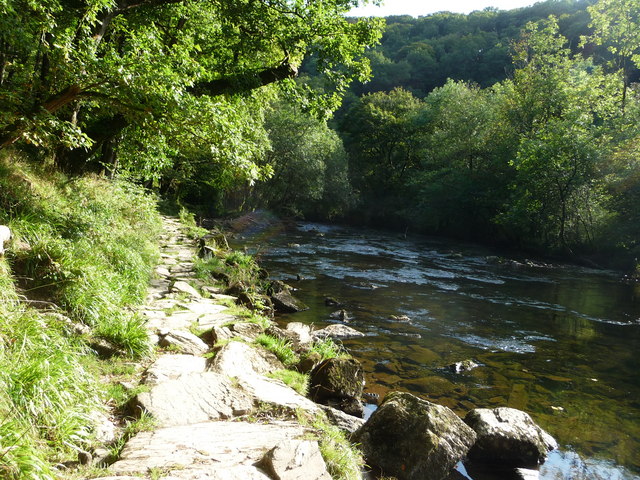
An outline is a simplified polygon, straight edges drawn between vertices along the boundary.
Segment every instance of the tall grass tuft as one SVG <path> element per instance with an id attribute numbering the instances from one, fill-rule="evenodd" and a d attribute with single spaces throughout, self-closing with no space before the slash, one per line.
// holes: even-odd
<path id="1" fill-rule="evenodd" d="M 161 225 L 154 198 L 139 187 L 118 181 L 109 181 L 95 176 L 68 178 L 54 171 L 43 171 L 42 165 L 33 165 L 13 154 L 3 153 L 0 159 L 0 223 L 10 226 L 13 237 L 5 256 L 0 258 L 0 478 L 11 480 L 48 480 L 58 477 L 51 465 L 61 459 L 75 458 L 78 449 L 87 449 L 92 441 L 92 413 L 102 408 L 106 388 L 90 370 L 93 352 L 87 347 L 87 338 L 76 333 L 64 316 L 92 327 L 88 337 L 106 338 L 132 357 L 148 353 L 147 336 L 142 321 L 134 315 L 129 307 L 142 301 L 159 255 L 157 239 Z M 43 301 L 58 312 L 51 314 L 30 308 L 26 301 Z"/>

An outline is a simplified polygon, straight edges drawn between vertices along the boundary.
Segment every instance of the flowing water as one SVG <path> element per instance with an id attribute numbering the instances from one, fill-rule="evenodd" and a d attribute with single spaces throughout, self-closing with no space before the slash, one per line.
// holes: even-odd
<path id="1" fill-rule="evenodd" d="M 509 406 L 526 411 L 562 445 L 541 468 L 541 480 L 575 480 L 640 480 L 640 285 L 622 283 L 618 274 L 573 266 L 550 265 L 496 257 L 496 253 L 480 247 L 421 237 L 405 238 L 384 232 L 302 223 L 296 229 L 247 235 L 239 243 L 257 256 L 273 278 L 283 279 L 296 288 L 296 296 L 310 306 L 308 311 L 281 317 L 285 321 L 300 321 L 321 327 L 338 321 L 329 316 L 338 308 L 325 306 L 325 297 L 339 299 L 350 318 L 349 325 L 365 333 L 365 337 L 343 341 L 351 353 L 363 363 L 367 378 L 367 391 L 383 395 L 390 390 L 408 391 L 429 400 L 447 406 L 463 416 L 471 408 Z M 449 365 L 469 359 L 480 366 L 457 374 Z"/>

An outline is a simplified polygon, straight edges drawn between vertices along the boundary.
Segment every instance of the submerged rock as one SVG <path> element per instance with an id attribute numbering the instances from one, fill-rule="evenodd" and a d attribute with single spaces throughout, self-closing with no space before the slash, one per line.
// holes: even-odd
<path id="1" fill-rule="evenodd" d="M 421 399 L 409 393 L 393 392 L 386 397 L 381 405 L 372 415 L 365 425 L 354 434 L 353 441 L 360 443 L 367 461 L 381 469 L 385 475 L 395 476 L 400 480 L 441 480 L 446 478 L 460 460 L 464 457 L 476 440 L 476 434 L 450 409 Z"/>
<path id="2" fill-rule="evenodd" d="M 462 361 L 456 362 L 447 366 L 448 369 L 455 373 L 460 373 L 472 370 L 480 365 L 472 360 L 468 359 Z"/>
<path id="3" fill-rule="evenodd" d="M 346 310 L 342 309 L 331 313 L 330 318 L 346 322 L 350 321 L 351 319 Z"/>
<path id="4" fill-rule="evenodd" d="M 501 407 L 493 409 L 474 409 L 467 414 L 464 420 L 477 434 L 478 440 L 469 453 L 470 458 L 488 463 L 494 463 L 519 467 L 530 467 L 535 466 L 544 461 L 549 451 L 558 448 L 557 442 L 547 433 L 535 423 L 527 413 L 513 408 Z"/>

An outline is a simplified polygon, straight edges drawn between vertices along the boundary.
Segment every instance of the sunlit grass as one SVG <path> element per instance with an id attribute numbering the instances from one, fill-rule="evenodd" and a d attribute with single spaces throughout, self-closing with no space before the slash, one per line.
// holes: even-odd
<path id="1" fill-rule="evenodd" d="M 68 178 L 4 153 L 0 160 L 0 223 L 10 226 L 13 236 L 5 256 L 0 257 L 0 478 L 11 480 L 46 480 L 56 478 L 51 465 L 58 461 L 76 457 L 77 451 L 91 447 L 94 435 L 92 414 L 105 408 L 105 403 L 113 393 L 99 380 L 102 374 L 87 343 L 93 338 L 106 338 L 127 356 L 140 357 L 149 352 L 144 325 L 130 307 L 142 301 L 154 266 L 159 256 L 157 239 L 161 225 L 152 196 L 135 186 L 94 177 Z M 20 299 L 44 301 L 56 310 L 55 314 L 44 314 L 23 304 Z M 89 325 L 89 333 L 78 334 L 72 323 Z"/>

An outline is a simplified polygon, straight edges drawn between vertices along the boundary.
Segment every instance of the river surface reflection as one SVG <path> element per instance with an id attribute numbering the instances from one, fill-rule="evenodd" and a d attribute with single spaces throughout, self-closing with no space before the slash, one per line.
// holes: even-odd
<path id="1" fill-rule="evenodd" d="M 309 305 L 310 310 L 281 318 L 323 326 L 336 322 L 329 315 L 337 309 L 325 306 L 325 297 L 338 298 L 351 318 L 349 325 L 365 333 L 366 337 L 344 341 L 345 346 L 363 363 L 367 376 L 367 390 L 383 395 L 390 390 L 404 390 L 449 407 L 462 416 L 471 408 L 507 406 L 525 410 L 563 446 L 542 466 L 540 479 L 584 480 L 589 479 L 640 480 L 640 285 L 620 282 L 618 274 L 573 266 L 546 265 L 518 258 L 502 259 L 497 252 L 480 247 L 421 237 L 402 238 L 385 232 L 301 223 L 296 229 L 253 233 L 234 241 L 259 257 L 261 264 L 276 278 L 284 280 L 297 289 L 296 296 Z M 480 366 L 458 374 L 447 366 L 463 360 L 472 360 Z"/>

